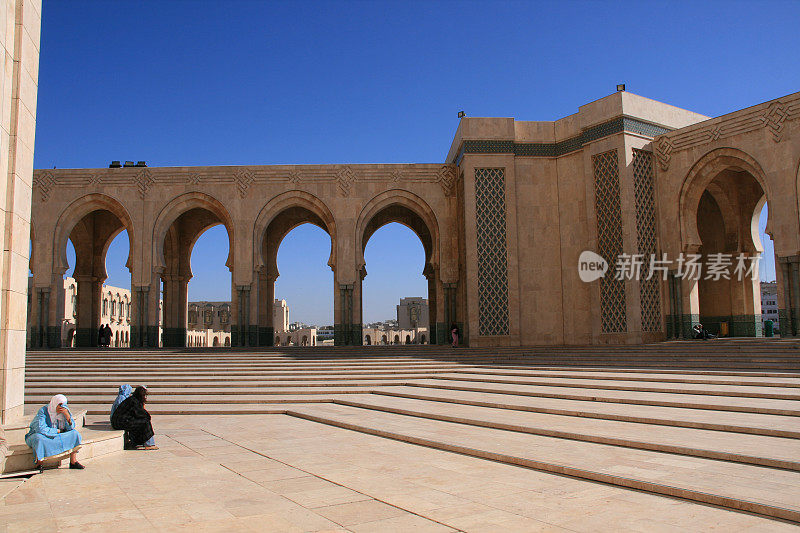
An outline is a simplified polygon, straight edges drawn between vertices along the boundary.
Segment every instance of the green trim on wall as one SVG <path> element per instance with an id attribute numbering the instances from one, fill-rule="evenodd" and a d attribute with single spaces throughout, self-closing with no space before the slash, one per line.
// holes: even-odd
<path id="1" fill-rule="evenodd" d="M 721 327 L 721 323 L 728 322 L 728 336 L 733 337 L 760 337 L 763 335 L 762 330 L 762 314 L 753 314 L 751 315 L 733 315 L 711 316 L 701 316 L 700 321 L 707 330 L 716 335 L 720 334 Z"/>
<path id="2" fill-rule="evenodd" d="M 562 141 L 550 143 L 521 143 L 505 140 L 464 140 L 453 163 L 459 165 L 465 153 L 471 153 L 490 154 L 494 153 L 513 154 L 519 157 L 558 157 L 581 149 L 585 144 L 610 135 L 625 132 L 651 137 L 663 134 L 673 130 L 629 117 L 619 117 L 603 123 L 588 128 L 576 136 Z"/>
<path id="3" fill-rule="evenodd" d="M 263 327 L 257 326 L 258 338 L 258 346 L 274 346 L 274 327 Z"/>
<path id="4" fill-rule="evenodd" d="M 185 347 L 187 332 L 186 328 L 163 328 L 163 347 Z"/>
<path id="5" fill-rule="evenodd" d="M 362 333 L 362 326 L 360 323 L 351 325 L 343 324 L 334 324 L 334 346 L 359 346 L 363 344 Z"/>

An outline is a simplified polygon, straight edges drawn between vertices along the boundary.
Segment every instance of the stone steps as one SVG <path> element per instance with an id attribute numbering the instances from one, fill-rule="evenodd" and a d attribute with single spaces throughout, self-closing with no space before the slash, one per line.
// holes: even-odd
<path id="1" fill-rule="evenodd" d="M 625 404 L 644 405 L 767 414 L 789 416 L 800 416 L 800 403 L 794 400 L 753 398 L 745 397 L 739 398 L 689 394 L 605 390 L 577 388 L 496 384 L 491 385 L 457 382 L 450 384 L 440 382 L 436 380 L 420 380 L 414 383 L 408 382 L 407 386 L 435 389 L 501 394 L 517 396 L 579 400 Z"/>
<path id="2" fill-rule="evenodd" d="M 453 403 L 503 409 L 590 418 L 723 431 L 792 438 L 800 438 L 800 417 L 674 407 L 665 407 L 646 404 L 622 404 L 584 400 L 515 396 L 491 393 L 479 393 L 467 391 L 431 389 L 401 386 L 384 388 L 372 394 L 424 400 L 431 402 Z"/>
<path id="3" fill-rule="evenodd" d="M 426 420 L 418 417 L 365 410 L 346 406 L 328 404 L 291 410 L 288 414 L 321 423 L 410 443 L 569 476 L 766 515 L 800 523 L 800 472 L 752 465 L 588 442 L 541 436 L 441 421 Z"/>
<path id="4" fill-rule="evenodd" d="M 800 471 L 800 439 L 745 434 L 596 419 L 576 419 L 571 416 L 512 411 L 492 408 L 453 404 L 443 404 L 421 400 L 373 395 L 355 395 L 335 400 L 335 404 L 435 420 L 560 438 L 687 455 Z"/>
<path id="5" fill-rule="evenodd" d="M 26 378 L 26 404 L 40 406 L 56 392 L 67 394 L 70 404 L 106 418 L 120 383 L 149 385 L 148 410 L 154 415 L 282 414 L 363 433 L 521 466 L 800 522 L 800 345 L 797 341 L 722 343 L 665 343 L 650 346 L 486 349 L 447 349 L 439 347 L 303 348 L 262 351 L 142 351 L 118 350 L 38 352 L 29 354 Z"/>

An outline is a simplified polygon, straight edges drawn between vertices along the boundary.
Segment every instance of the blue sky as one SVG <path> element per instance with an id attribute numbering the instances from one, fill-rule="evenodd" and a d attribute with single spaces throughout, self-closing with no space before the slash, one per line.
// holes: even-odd
<path id="1" fill-rule="evenodd" d="M 800 90 L 799 45 L 800 2 L 374 2 L 138 1 L 46 1 L 43 9 L 35 167 L 104 167 L 112 159 L 146 160 L 151 166 L 245 164 L 443 162 L 462 110 L 473 116 L 513 116 L 523 120 L 553 120 L 576 112 L 579 106 L 613 92 L 616 83 L 624 82 L 631 92 L 705 114 L 715 116 Z M 320 324 L 332 322 L 332 274 L 326 263 L 331 242 L 323 232 L 305 224 L 289 234 L 280 250 L 276 295 L 288 299 L 293 319 Z M 426 295 L 422 247 L 414 235 L 401 225 L 389 225 L 374 235 L 368 246 L 365 294 L 365 321 L 392 318 L 399 297 Z M 217 226 L 201 236 L 192 257 L 191 299 L 229 299 L 225 232 Z M 127 249 L 124 233 L 112 244 L 108 259 L 109 283 L 128 287 L 130 278 L 122 266 Z"/>

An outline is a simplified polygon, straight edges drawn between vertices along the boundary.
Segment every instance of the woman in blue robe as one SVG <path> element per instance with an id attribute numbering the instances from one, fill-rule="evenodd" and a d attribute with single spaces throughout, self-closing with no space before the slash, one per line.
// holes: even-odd
<path id="1" fill-rule="evenodd" d="M 30 430 L 25 437 L 26 444 L 32 448 L 36 467 L 41 467 L 44 459 L 70 452 L 70 469 L 81 469 L 85 468 L 77 461 L 77 450 L 81 443 L 81 437 L 76 428 L 74 420 L 67 406 L 67 398 L 63 395 L 59 394 L 54 396 L 49 403 L 38 410 L 30 425 Z"/>
<path id="2" fill-rule="evenodd" d="M 131 395 L 133 391 L 132 387 L 128 384 L 124 384 L 119 387 L 118 391 L 118 395 L 111 407 L 110 414 L 112 418 L 117 407 L 126 399 Z"/>

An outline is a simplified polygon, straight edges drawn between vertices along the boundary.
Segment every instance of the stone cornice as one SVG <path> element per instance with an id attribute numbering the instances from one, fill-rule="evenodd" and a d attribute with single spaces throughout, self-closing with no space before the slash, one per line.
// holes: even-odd
<path id="1" fill-rule="evenodd" d="M 513 154 L 518 157 L 539 157 L 556 158 L 579 150 L 586 144 L 607 136 L 625 132 L 651 138 L 672 131 L 668 128 L 630 117 L 622 116 L 611 120 L 585 129 L 578 135 L 561 141 L 549 143 L 529 143 L 506 140 L 467 140 L 463 141 L 454 162 L 457 166 L 465 154 L 469 153 L 490 154 L 496 153 Z"/>

